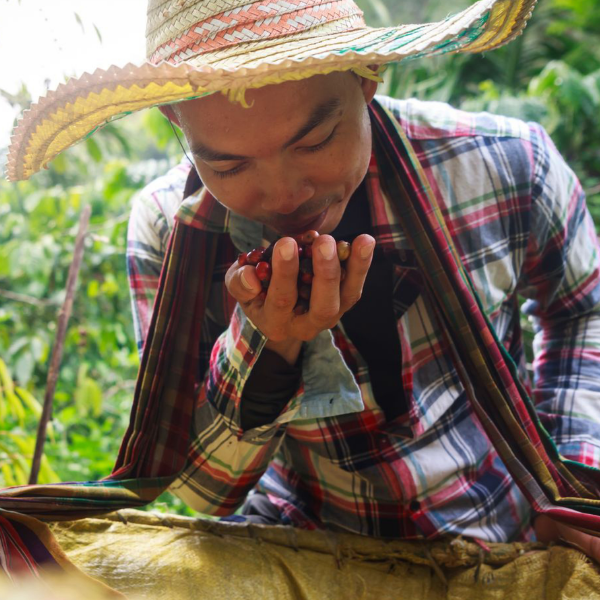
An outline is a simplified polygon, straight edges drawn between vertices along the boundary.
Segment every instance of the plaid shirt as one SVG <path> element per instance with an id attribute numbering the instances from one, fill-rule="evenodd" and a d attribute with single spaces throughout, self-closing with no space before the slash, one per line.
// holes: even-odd
<path id="1" fill-rule="evenodd" d="M 366 180 L 374 238 L 395 264 L 393 303 L 403 355 L 399 367 L 410 412 L 388 423 L 374 399 L 366 365 L 340 324 L 305 345 L 300 388 L 274 423 L 245 432 L 239 427 L 242 389 L 266 341 L 226 292 L 223 276 L 238 253 L 262 244 L 262 226 L 230 213 L 204 190 L 181 202 L 189 165 L 181 164 L 143 190 L 135 200 L 129 227 L 128 264 L 137 338 L 141 348 L 145 337 L 167 242 L 175 218 L 222 235 L 212 275 L 212 284 L 202 335 L 194 425 L 194 438 L 185 469 L 170 489 L 203 514 L 230 515 L 253 489 L 262 490 L 281 510 L 285 522 L 305 527 L 336 527 L 367 535 L 414 538 L 452 533 L 494 541 L 530 539 L 530 508 L 486 437 L 466 397 L 431 304 L 420 288 L 421 279 L 412 251 L 379 184 L 377 162 L 372 158 Z M 502 117 L 461 112 L 442 104 L 377 98 L 393 112 L 409 138 L 446 219 L 448 227 L 498 337 L 510 353 L 522 377 L 527 382 L 517 294 L 528 299 L 522 308 L 536 324 L 533 396 L 542 420 L 565 457 L 600 467 L 600 320 L 597 315 L 600 298 L 600 282 L 596 236 L 579 183 L 540 126 Z"/>

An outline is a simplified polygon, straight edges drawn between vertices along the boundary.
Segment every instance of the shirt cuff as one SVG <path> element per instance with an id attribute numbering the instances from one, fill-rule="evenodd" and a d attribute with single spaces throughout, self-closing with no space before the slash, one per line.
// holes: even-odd
<path id="1" fill-rule="evenodd" d="M 302 364 L 302 378 L 297 391 L 273 422 L 244 432 L 240 424 L 240 406 L 243 389 L 267 339 L 245 314 L 238 304 L 232 316 L 229 328 L 225 333 L 225 344 L 224 353 L 227 364 L 221 364 L 219 370 L 223 373 L 229 371 L 229 376 L 221 375 L 221 379 L 229 381 L 229 385 L 233 384 L 236 393 L 221 393 L 220 395 L 227 405 L 232 401 L 236 406 L 219 406 L 219 402 L 212 402 L 221 413 L 232 417 L 234 427 L 238 428 L 238 438 L 246 441 L 262 439 L 268 441 L 277 429 L 293 421 L 332 417 L 362 411 L 364 407 L 360 391 L 352 373 L 345 363 L 340 352 L 334 344 L 332 333 L 328 330 L 322 331 L 312 340 L 305 343 Z"/>

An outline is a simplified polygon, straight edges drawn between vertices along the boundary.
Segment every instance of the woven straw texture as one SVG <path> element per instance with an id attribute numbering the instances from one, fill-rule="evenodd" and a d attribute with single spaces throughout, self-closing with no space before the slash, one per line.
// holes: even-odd
<path id="1" fill-rule="evenodd" d="M 247 89 L 301 79 L 338 70 L 363 69 L 369 65 L 450 52 L 479 52 L 503 45 L 520 34 L 537 0 L 481 0 L 464 11 L 439 23 L 374 29 L 365 27 L 351 0 L 325 2 L 321 0 L 267 0 L 243 4 L 238 0 L 201 2 L 188 0 L 150 1 L 148 25 L 148 52 L 152 61 L 140 66 L 130 64 L 84 74 L 50 92 L 25 112 L 14 131 L 7 161 L 7 178 L 13 181 L 27 179 L 67 148 L 108 122 L 144 108 L 198 97 L 218 91 L 226 91 L 232 96 Z"/>

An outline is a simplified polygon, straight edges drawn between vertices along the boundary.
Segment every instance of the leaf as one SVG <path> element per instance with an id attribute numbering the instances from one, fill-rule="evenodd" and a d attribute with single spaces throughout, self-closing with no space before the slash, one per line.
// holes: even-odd
<path id="1" fill-rule="evenodd" d="M 14 476 L 17 485 L 26 485 L 28 482 L 28 476 L 29 466 L 23 458 L 15 455 L 15 460 L 13 464 Z"/>
<path id="2" fill-rule="evenodd" d="M 23 428 L 26 414 L 23 405 L 18 397 L 14 392 L 10 392 L 6 391 L 5 396 L 10 410 L 14 416 L 19 422 L 20 426 Z"/>
<path id="3" fill-rule="evenodd" d="M 94 279 L 89 282 L 87 289 L 87 296 L 90 298 L 96 298 L 99 294 L 100 289 L 100 285 L 98 281 Z"/>
<path id="4" fill-rule="evenodd" d="M 6 463 L 1 465 L 1 472 L 3 476 L 5 486 L 13 486 L 17 485 L 13 472 L 10 465 Z"/>
<path id="5" fill-rule="evenodd" d="M 101 44 L 103 43 L 103 41 L 101 33 L 97 26 L 94 24 L 93 24 L 97 37 Z"/>
<path id="6" fill-rule="evenodd" d="M 75 19 L 81 28 L 83 33 L 85 33 L 85 28 L 83 22 L 81 18 L 77 12 L 72 13 L 74 14 Z"/>
<path id="7" fill-rule="evenodd" d="M 31 353 L 27 351 L 21 354 L 17 360 L 15 364 L 15 375 L 17 380 L 24 384 L 31 380 L 35 364 Z"/>
<path id="8" fill-rule="evenodd" d="M 56 483 L 62 481 L 58 475 L 51 467 L 48 459 L 44 453 L 41 459 L 39 475 L 39 483 Z"/>
<path id="9" fill-rule="evenodd" d="M 98 384 L 93 380 L 87 376 L 88 366 L 85 362 L 79 368 L 77 380 L 77 386 L 75 392 L 75 403 L 81 415 L 86 415 L 90 413 L 94 416 L 99 416 L 102 411 L 102 393 Z"/>
<path id="10" fill-rule="evenodd" d="M 14 385 L 11 377 L 5 362 L 0 358 L 0 383 L 4 389 L 5 393 L 14 393 Z"/>
<path id="11" fill-rule="evenodd" d="M 15 390 L 17 394 L 25 406 L 37 417 L 41 416 L 42 410 L 42 406 L 32 394 L 27 390 L 21 387 L 16 387 Z"/>
<path id="12" fill-rule="evenodd" d="M 52 160 L 51 164 L 54 171 L 58 174 L 65 174 L 67 167 L 67 161 L 66 154 L 62 153 Z"/>
<path id="13" fill-rule="evenodd" d="M 94 138 L 88 137 L 85 142 L 87 150 L 91 157 L 96 163 L 100 163 L 102 161 L 103 155 L 101 150 L 98 144 Z"/>
<path id="14" fill-rule="evenodd" d="M 8 438 L 12 440 L 17 447 L 20 454 L 27 456 L 32 456 L 35 444 L 35 439 L 32 437 L 25 437 L 21 434 L 17 433 L 13 431 L 14 432 L 7 432 Z"/>
<path id="15" fill-rule="evenodd" d="M 2 384 L 0 382 L 0 427 L 3 427 L 5 425 L 6 413 L 7 413 L 5 401 L 5 397 Z"/>

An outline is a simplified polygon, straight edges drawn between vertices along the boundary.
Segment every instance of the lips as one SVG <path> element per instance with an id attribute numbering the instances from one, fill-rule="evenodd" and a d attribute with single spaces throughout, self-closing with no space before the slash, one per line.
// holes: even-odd
<path id="1" fill-rule="evenodd" d="M 314 216 L 302 221 L 295 220 L 288 223 L 279 224 L 277 228 L 281 234 L 294 235 L 312 229 L 318 230 L 322 225 L 327 217 L 328 208 Z"/>

